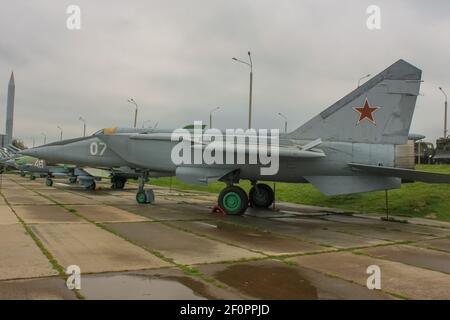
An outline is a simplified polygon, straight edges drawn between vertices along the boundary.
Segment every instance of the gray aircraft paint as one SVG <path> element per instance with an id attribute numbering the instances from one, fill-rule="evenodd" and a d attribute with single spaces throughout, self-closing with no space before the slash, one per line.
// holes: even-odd
<path id="1" fill-rule="evenodd" d="M 83 167 L 94 167 L 107 170 L 110 170 L 111 174 L 128 178 L 134 178 L 138 177 L 137 171 L 139 170 L 138 166 L 133 166 L 120 157 L 113 151 L 101 140 L 95 134 L 91 136 L 72 139 L 68 139 L 51 143 L 37 147 L 20 151 L 20 154 L 42 159 L 51 164 L 68 164 Z M 164 133 L 171 132 L 167 129 L 159 129 L 147 128 L 143 129 L 127 128 L 114 128 L 114 131 L 122 133 L 127 132 L 139 133 L 140 132 L 157 132 Z M 23 168 L 28 172 L 45 173 L 43 172 L 54 173 L 59 173 L 60 169 L 56 166 L 47 167 L 45 168 Z M 80 172 L 85 176 L 90 174 L 80 169 L 75 172 Z M 166 174 L 158 173 L 154 173 L 149 176 L 160 176 Z M 63 170 L 64 172 L 71 173 L 71 171 Z"/>
<path id="2" fill-rule="evenodd" d="M 115 154 L 111 149 L 107 147 L 103 141 L 94 136 L 90 136 L 88 137 L 75 139 L 65 140 L 26 150 L 25 150 L 20 153 L 46 160 L 50 163 L 56 163 L 73 164 L 81 166 L 88 166 L 109 168 L 114 167 L 126 166 L 127 162 Z"/>
<path id="3" fill-rule="evenodd" d="M 176 166 L 171 162 L 170 153 L 176 142 L 160 136 L 156 137 L 149 134 L 105 134 L 99 136 L 112 150 L 130 164 L 156 171 L 171 171 L 179 178 L 190 183 L 206 183 L 212 180 L 221 178 L 229 172 L 238 171 L 240 179 L 300 182 L 309 181 L 325 194 L 337 194 L 396 188 L 400 187 L 400 179 L 396 177 L 375 176 L 362 171 L 355 171 L 348 163 L 356 163 L 388 167 L 394 167 L 394 145 L 406 143 L 416 101 L 420 88 L 421 70 L 400 59 L 391 66 L 328 108 L 296 130 L 286 135 L 281 136 L 280 147 L 297 151 L 300 147 L 318 138 L 322 139 L 322 143 L 317 147 L 327 156 L 314 158 L 280 156 L 280 169 L 275 176 L 260 176 L 259 165 L 208 165 L 206 170 L 205 165 Z M 354 108 L 363 106 L 366 99 L 371 107 L 379 107 L 374 114 L 374 123 L 364 119 L 358 124 L 360 114 Z"/>
<path id="4" fill-rule="evenodd" d="M 170 140 L 170 131 L 160 132 L 131 133 L 104 131 L 94 136 L 106 144 L 109 152 L 106 156 L 120 162 L 119 158 L 131 168 L 142 168 L 154 174 L 175 175 L 185 182 L 203 184 L 219 179 L 229 183 L 236 183 L 239 179 L 293 182 L 310 182 L 325 194 L 330 195 L 399 188 L 402 178 L 412 177 L 420 181 L 450 182 L 449 175 L 421 173 L 393 168 L 395 157 L 394 148 L 396 144 L 402 144 L 406 142 L 420 86 L 422 71 L 401 59 L 364 84 L 341 99 L 296 130 L 280 137 L 280 150 L 285 150 L 280 154 L 278 174 L 270 176 L 261 176 L 260 171 L 261 165 L 240 164 L 186 165 L 175 166 L 171 158 L 171 151 L 177 142 Z M 367 98 L 370 107 L 379 108 L 373 114 L 373 123 L 366 118 L 361 121 L 361 114 L 354 109 L 363 106 Z M 300 151 L 307 149 L 307 145 L 320 138 L 321 143 L 309 151 L 326 156 L 306 157 Z M 57 151 L 63 153 L 63 148 Z"/>

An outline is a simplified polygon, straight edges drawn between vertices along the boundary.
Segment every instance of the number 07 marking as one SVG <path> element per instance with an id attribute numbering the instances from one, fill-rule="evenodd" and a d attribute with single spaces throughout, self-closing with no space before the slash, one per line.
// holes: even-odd
<path id="1" fill-rule="evenodd" d="M 103 156 L 104 152 L 105 152 L 107 147 L 105 143 L 101 142 L 99 142 L 99 143 L 95 141 L 90 144 L 90 154 L 94 156 Z"/>

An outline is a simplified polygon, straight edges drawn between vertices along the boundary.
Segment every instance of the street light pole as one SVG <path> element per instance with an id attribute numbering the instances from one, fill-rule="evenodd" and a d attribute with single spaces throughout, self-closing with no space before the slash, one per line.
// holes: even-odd
<path id="1" fill-rule="evenodd" d="M 443 93 L 445 97 L 445 101 L 444 106 L 445 107 L 444 112 L 444 139 L 447 138 L 448 135 L 446 134 L 448 133 L 447 126 L 447 107 L 448 103 L 447 100 L 447 95 L 443 89 L 441 88 L 443 87 L 439 87 L 439 90 Z"/>
<path id="2" fill-rule="evenodd" d="M 249 130 L 252 126 L 252 86 L 253 80 L 252 63 L 251 54 L 249 50 L 248 53 L 248 54 L 250 62 L 250 79 L 249 98 L 249 113 L 248 128 Z"/>
<path id="3" fill-rule="evenodd" d="M 135 105 L 135 111 L 134 124 L 134 128 L 136 128 L 137 124 L 137 118 L 138 110 L 138 106 L 134 99 L 132 98 L 131 98 L 127 100 L 130 104 L 131 103 Z"/>
<path id="4" fill-rule="evenodd" d="M 63 134 L 63 129 L 59 126 L 56 127 L 60 130 L 60 142 L 62 140 Z"/>
<path id="5" fill-rule="evenodd" d="M 209 118 L 209 127 L 212 128 L 212 113 L 220 109 L 220 107 L 217 107 L 215 108 L 210 111 Z"/>
<path id="6" fill-rule="evenodd" d="M 281 113 L 279 111 L 278 115 L 284 119 L 284 132 L 287 133 L 287 117 L 286 117 Z"/>
<path id="7" fill-rule="evenodd" d="M 359 77 L 357 88 L 360 87 L 361 80 L 362 80 L 371 76 L 371 74 L 368 74 L 364 76 L 360 78 Z"/>
<path id="8" fill-rule="evenodd" d="M 250 68 L 250 79 L 249 98 L 249 109 L 248 126 L 249 130 L 252 126 L 252 93 L 253 73 L 253 66 L 252 62 L 251 53 L 252 52 L 248 51 L 249 63 L 233 57 L 232 60 L 248 65 Z"/>
<path id="9" fill-rule="evenodd" d="M 83 122 L 83 137 L 85 137 L 86 133 L 86 122 L 83 117 L 81 117 L 80 115 L 79 120 Z"/>

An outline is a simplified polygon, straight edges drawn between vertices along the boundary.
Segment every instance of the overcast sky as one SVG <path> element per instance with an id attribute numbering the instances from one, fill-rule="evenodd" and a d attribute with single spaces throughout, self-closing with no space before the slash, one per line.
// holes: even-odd
<path id="1" fill-rule="evenodd" d="M 138 127 L 146 120 L 161 127 L 179 127 L 196 120 L 208 121 L 209 111 L 217 106 L 222 108 L 214 114 L 214 125 L 220 128 L 246 127 L 248 107 L 248 67 L 230 60 L 234 56 L 245 59 L 248 49 L 252 52 L 254 67 L 254 126 L 261 128 L 282 128 L 284 122 L 276 113 L 281 112 L 289 118 L 289 130 L 294 129 L 355 88 L 359 77 L 367 73 L 376 74 L 401 57 L 423 70 L 423 82 L 411 131 L 424 134 L 433 142 L 443 131 L 443 96 L 437 86 L 443 86 L 450 95 L 450 1 L 264 1 L 211 1 L 122 1 L 2 0 L 0 10 L 0 130 L 4 132 L 4 124 L 7 86 L 11 70 L 15 73 L 16 89 L 14 134 L 30 145 L 33 136 L 37 144 L 42 143 L 41 131 L 47 134 L 47 143 L 59 137 L 58 125 L 64 128 L 64 138 L 82 136 L 82 124 L 78 119 L 81 115 L 86 119 L 89 133 L 111 126 L 131 126 L 133 122 L 133 106 L 126 101 L 131 96 L 140 104 Z M 66 9 L 71 3 L 81 7 L 81 30 L 66 29 Z M 366 8 L 373 3 L 381 8 L 381 30 L 368 30 Z"/>

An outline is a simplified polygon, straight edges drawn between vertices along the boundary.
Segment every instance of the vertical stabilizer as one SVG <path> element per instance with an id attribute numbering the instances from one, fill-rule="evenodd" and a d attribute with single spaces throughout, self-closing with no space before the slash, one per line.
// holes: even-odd
<path id="1" fill-rule="evenodd" d="M 288 135 L 294 139 L 308 139 L 313 140 L 319 138 L 325 141 L 335 141 L 392 144 L 402 144 L 406 143 L 421 82 L 421 70 L 403 60 L 399 60 L 392 65 L 341 99 L 312 119 Z"/>

